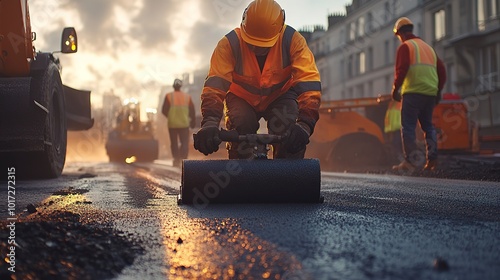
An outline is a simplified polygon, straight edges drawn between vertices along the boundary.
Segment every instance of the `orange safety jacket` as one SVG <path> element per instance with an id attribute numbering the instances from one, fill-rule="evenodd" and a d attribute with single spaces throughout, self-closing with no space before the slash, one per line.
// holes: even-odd
<path id="1" fill-rule="evenodd" d="M 276 44 L 269 51 L 262 72 L 259 66 L 256 56 L 249 48 L 240 35 L 240 28 L 235 28 L 220 40 L 212 55 L 210 69 L 204 85 L 201 97 L 202 125 L 208 121 L 219 122 L 222 117 L 224 96 L 229 92 L 245 100 L 254 107 L 257 112 L 262 112 L 276 99 L 291 89 L 299 95 L 297 99 L 299 106 L 299 120 L 305 123 L 313 130 L 316 122 L 319 118 L 319 110 L 321 95 L 321 85 L 319 72 L 316 66 L 314 57 L 302 35 L 290 26 L 285 25 Z"/>

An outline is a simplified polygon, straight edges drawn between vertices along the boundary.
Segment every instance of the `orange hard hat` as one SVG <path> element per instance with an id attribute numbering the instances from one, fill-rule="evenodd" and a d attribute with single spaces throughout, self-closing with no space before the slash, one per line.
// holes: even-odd
<path id="1" fill-rule="evenodd" d="M 397 34 L 400 28 L 404 26 L 409 25 L 413 26 L 413 24 L 412 22 L 409 18 L 405 17 L 400 17 L 396 22 L 393 29 L 394 34 Z"/>
<path id="2" fill-rule="evenodd" d="M 241 34 L 244 41 L 252 45 L 260 47 L 271 47 L 275 44 L 284 25 L 285 17 L 284 11 L 276 1 L 272 0 L 253 0 L 244 11 L 241 24 Z"/>

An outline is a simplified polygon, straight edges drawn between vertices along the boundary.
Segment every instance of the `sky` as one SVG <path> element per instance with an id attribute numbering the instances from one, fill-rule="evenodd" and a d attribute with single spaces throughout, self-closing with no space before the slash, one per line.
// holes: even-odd
<path id="1" fill-rule="evenodd" d="M 75 27 L 78 35 L 78 52 L 74 54 L 58 54 L 63 68 L 62 77 L 63 83 L 74 88 L 92 90 L 92 107 L 102 107 L 102 94 L 112 91 L 123 99 L 133 97 L 139 99 L 145 107 L 156 108 L 162 87 L 171 86 L 175 78 L 181 78 L 183 73 L 189 73 L 201 69 L 208 69 L 211 54 L 218 41 L 229 31 L 240 24 L 242 12 L 252 0 L 67 0 L 29 0 L 32 31 L 37 33 L 35 48 L 42 51 L 55 51 L 60 49 L 61 31 L 66 26 Z M 345 12 L 345 5 L 350 4 L 352 0 L 318 0 L 312 1 L 282 0 L 278 2 L 286 12 L 286 24 L 298 29 L 319 24 L 326 27 L 328 14 L 336 12 Z"/>

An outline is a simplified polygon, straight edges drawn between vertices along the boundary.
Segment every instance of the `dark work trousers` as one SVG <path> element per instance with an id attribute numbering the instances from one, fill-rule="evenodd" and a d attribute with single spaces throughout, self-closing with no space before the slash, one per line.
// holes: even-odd
<path id="1" fill-rule="evenodd" d="M 171 150 L 174 162 L 178 162 L 183 159 L 187 159 L 188 155 L 189 139 L 189 128 L 169 128 L 169 133 L 171 145 Z"/>
<path id="2" fill-rule="evenodd" d="M 283 135 L 288 131 L 290 126 L 296 123 L 298 112 L 297 94 L 293 91 L 289 91 L 270 104 L 266 110 L 262 112 L 258 112 L 249 104 L 241 98 L 229 92 L 226 97 L 226 128 L 229 130 L 236 129 L 239 134 L 255 134 L 259 128 L 259 119 L 264 118 L 267 122 L 268 134 Z M 246 145 L 232 142 L 227 144 L 228 151 L 230 159 L 244 159 L 251 158 L 253 150 Z M 273 158 L 283 158 L 300 159 L 304 158 L 305 149 L 294 154 L 288 153 L 281 143 L 273 144 Z"/>
<path id="3" fill-rule="evenodd" d="M 433 125 L 432 120 L 433 110 L 435 106 L 436 97 L 421 94 L 409 93 L 402 94 L 402 108 L 401 115 L 402 131 L 403 151 L 406 160 L 415 165 L 421 165 L 427 160 L 433 160 L 437 159 L 437 138 L 436 131 Z M 418 121 L 425 135 L 426 155 L 423 155 L 418 149 L 416 142 L 416 133 L 415 133 L 417 122 Z"/>

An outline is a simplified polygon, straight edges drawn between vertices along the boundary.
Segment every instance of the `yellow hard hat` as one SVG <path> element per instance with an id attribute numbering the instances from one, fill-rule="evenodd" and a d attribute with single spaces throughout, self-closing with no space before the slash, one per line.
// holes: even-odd
<path id="1" fill-rule="evenodd" d="M 397 34 L 400 28 L 406 25 L 410 25 L 413 26 L 413 24 L 411 20 L 409 18 L 405 17 L 400 17 L 396 22 L 393 29 L 394 34 Z"/>
<path id="2" fill-rule="evenodd" d="M 260 47 L 271 47 L 275 44 L 284 25 L 285 17 L 284 11 L 276 1 L 272 0 L 253 0 L 244 11 L 241 24 L 241 34 L 244 41 L 252 45 Z"/>

